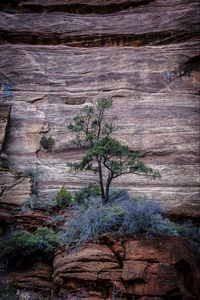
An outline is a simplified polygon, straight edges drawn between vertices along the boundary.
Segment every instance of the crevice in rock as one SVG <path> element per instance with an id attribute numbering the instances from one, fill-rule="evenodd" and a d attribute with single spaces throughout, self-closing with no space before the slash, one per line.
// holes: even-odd
<path id="1" fill-rule="evenodd" d="M 4 11 L 8 13 L 38 13 L 65 12 L 73 14 L 111 14 L 125 10 L 137 8 L 150 3 L 155 2 L 155 0 L 129 0 L 119 1 L 122 3 L 117 3 L 113 1 L 108 1 L 111 3 L 102 3 L 100 2 L 95 4 L 85 3 L 74 3 L 76 4 L 70 3 L 66 3 L 65 1 L 58 3 L 55 1 L 44 3 L 37 2 L 33 3 L 24 1 L 12 1 L 2 0 L 0 6 L 0 10 Z"/>
<path id="2" fill-rule="evenodd" d="M 47 94 L 42 97 L 38 97 L 40 98 L 33 99 L 28 102 L 31 104 L 37 104 L 45 102 L 47 99 Z"/>
<path id="3" fill-rule="evenodd" d="M 179 67 L 179 72 L 180 76 L 189 75 L 192 73 L 190 72 L 197 71 L 195 72 L 200 72 L 200 55 L 198 56 L 196 56 L 191 58 L 186 62 Z"/>
<path id="4" fill-rule="evenodd" d="M 140 47 L 149 45 L 158 46 L 181 42 L 183 42 L 187 40 L 195 37 L 199 33 L 195 32 L 191 33 L 190 30 L 184 31 L 167 31 L 155 32 L 139 34 L 112 34 L 83 35 L 70 36 L 63 34 L 49 34 L 45 35 L 41 33 L 25 32 L 17 32 L 11 31 L 1 30 L 0 35 L 0 44 L 8 42 L 12 44 L 16 44 L 23 43 L 21 44 L 40 45 L 58 45 L 62 44 L 71 47 L 83 47 L 87 48 L 94 47 Z"/>
<path id="5" fill-rule="evenodd" d="M 124 241 L 123 239 L 119 239 L 120 243 L 121 244 L 116 247 L 115 243 L 116 239 L 116 237 L 112 237 L 104 235 L 100 239 L 101 244 L 102 242 L 106 244 L 106 245 L 114 255 L 121 269 L 123 268 L 123 263 L 125 256 L 125 248 Z"/>
<path id="6" fill-rule="evenodd" d="M 0 152 L 4 153 L 6 146 L 8 134 L 10 125 L 10 119 L 11 109 L 11 105 L 3 105 L 1 106 L 0 104 L 0 110 L 2 106 L 4 109 L 6 106 L 7 111 L 8 109 L 8 114 L 7 123 L 5 128 L 4 137 L 2 142 L 2 146 L 0 150 Z"/>
<path id="7" fill-rule="evenodd" d="M 10 190 L 16 186 L 20 184 L 24 181 L 25 177 L 22 178 L 22 179 L 13 184 L 9 186 L 5 185 L 7 186 L 4 186 L 0 187 L 1 188 L 0 193 L 0 197 L 2 197 L 5 191 L 6 192 Z"/>

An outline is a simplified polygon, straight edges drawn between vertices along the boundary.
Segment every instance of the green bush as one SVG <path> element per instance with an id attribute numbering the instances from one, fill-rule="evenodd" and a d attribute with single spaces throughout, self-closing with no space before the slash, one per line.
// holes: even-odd
<path id="1" fill-rule="evenodd" d="M 60 190 L 61 191 L 58 191 L 55 198 L 56 202 L 56 205 L 60 208 L 67 207 L 72 205 L 76 202 L 75 201 L 71 193 L 68 191 L 66 189 L 63 185 Z"/>
<path id="2" fill-rule="evenodd" d="M 57 234 L 53 230 L 46 227 L 38 228 L 33 234 L 25 230 L 21 230 L 13 231 L 10 235 L 6 237 L 0 247 L 0 259 L 7 259 L 8 261 L 18 257 L 23 258 L 31 257 L 35 253 L 39 254 L 44 257 L 49 258 L 52 256 L 53 252 L 59 245 L 59 239 Z"/>
<path id="3" fill-rule="evenodd" d="M 53 148 L 55 144 L 55 142 L 53 138 L 51 137 L 47 137 L 43 135 L 40 141 L 40 143 L 43 149 L 48 150 L 46 151 L 51 151 Z"/>
<path id="4" fill-rule="evenodd" d="M 85 202 L 85 199 L 87 202 L 87 199 L 91 197 L 95 197 L 101 195 L 101 193 L 100 186 L 97 184 L 89 184 L 88 186 L 75 193 L 74 197 L 76 201 L 76 202 L 80 204 Z"/>

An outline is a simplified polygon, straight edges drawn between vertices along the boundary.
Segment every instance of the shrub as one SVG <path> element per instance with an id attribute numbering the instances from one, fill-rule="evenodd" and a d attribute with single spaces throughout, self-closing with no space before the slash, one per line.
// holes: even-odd
<path id="1" fill-rule="evenodd" d="M 55 142 L 53 138 L 51 137 L 47 137 L 43 135 L 40 141 L 40 143 L 43 149 L 48 150 L 46 151 L 51 151 L 53 148 L 55 144 Z"/>
<path id="2" fill-rule="evenodd" d="M 149 234 L 176 235 L 177 233 L 176 227 L 174 223 L 170 222 L 168 219 L 164 219 L 161 215 L 163 211 L 159 205 L 159 204 L 151 200 L 142 202 L 128 201 L 122 202 L 122 207 L 124 211 L 124 216 L 122 225 L 120 229 L 120 232 L 127 235 L 142 232 Z"/>
<path id="3" fill-rule="evenodd" d="M 54 250 L 59 244 L 59 239 L 57 234 L 53 230 L 46 227 L 38 228 L 33 234 L 25 230 L 18 230 L 13 232 L 8 236 L 4 240 L 0 248 L 0 258 L 3 259 L 11 260 L 18 257 L 23 258 L 31 257 L 34 253 L 38 253 L 48 258 L 52 255 Z"/>
<path id="4" fill-rule="evenodd" d="M 63 185 L 60 190 L 56 195 L 55 201 L 56 199 L 56 205 L 61 208 L 64 207 L 70 206 L 71 205 L 75 203 L 75 201 L 72 196 L 72 194 L 68 191 L 66 189 Z"/>
<path id="5" fill-rule="evenodd" d="M 115 197 L 115 201 L 103 206 L 101 204 L 101 197 L 91 198 L 88 201 L 89 205 L 87 206 L 81 205 L 76 208 L 76 214 L 67 223 L 66 230 L 62 234 L 63 243 L 74 244 L 75 249 L 79 249 L 86 241 L 91 240 L 96 241 L 101 234 L 108 233 L 118 233 L 124 235 L 130 235 L 140 233 L 150 234 L 154 235 L 159 234 L 171 235 L 177 234 L 175 224 L 163 218 L 161 214 L 162 210 L 158 204 L 153 201 L 144 201 L 140 202 L 130 198 L 129 196 L 125 197 L 122 202 L 122 194 L 119 194 L 119 198 Z"/>
<path id="6" fill-rule="evenodd" d="M 91 197 L 95 197 L 101 195 L 101 193 L 100 186 L 97 184 L 90 184 L 86 187 L 85 187 L 81 190 L 75 193 L 74 197 L 77 203 L 84 203 L 86 199 L 87 202 L 87 199 Z"/>
<path id="7" fill-rule="evenodd" d="M 92 205 L 87 208 L 83 206 L 79 206 L 77 209 L 76 215 L 67 222 L 67 230 L 63 233 L 62 237 L 64 243 L 75 243 L 75 248 L 78 249 L 88 240 L 97 240 L 98 236 L 104 233 L 116 231 L 118 230 L 121 223 L 122 211 L 120 211 L 119 205 L 114 205 L 108 208 L 108 205 L 102 206 L 100 203 L 101 199 L 100 197 L 98 203 Z"/>
<path id="8" fill-rule="evenodd" d="M 28 168 L 23 170 L 19 172 L 18 171 L 18 176 L 32 177 L 30 178 L 33 180 L 35 180 L 36 179 L 38 175 L 36 170 L 31 168 Z"/>
<path id="9" fill-rule="evenodd" d="M 25 200 L 25 201 L 21 206 L 20 208 L 21 212 L 27 212 L 33 209 L 39 208 L 38 207 L 38 199 L 36 195 L 34 194 L 32 194 L 29 198 Z"/>

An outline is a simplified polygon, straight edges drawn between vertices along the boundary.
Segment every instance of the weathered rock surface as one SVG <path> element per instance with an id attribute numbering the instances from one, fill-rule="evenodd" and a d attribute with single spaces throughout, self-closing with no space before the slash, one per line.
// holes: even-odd
<path id="1" fill-rule="evenodd" d="M 4 139 L 5 139 L 5 135 L 8 122 L 9 118 L 10 110 L 10 106 L 6 105 L 0 105 L 0 150 L 2 151 Z"/>
<path id="2" fill-rule="evenodd" d="M 142 300 L 141 296 L 147 299 L 186 299 L 198 299 L 200 291 L 198 283 L 200 278 L 197 271 L 197 267 L 188 247 L 188 243 L 184 239 L 175 237 L 170 239 L 165 237 L 158 239 L 143 239 L 139 240 L 129 239 L 122 241 L 114 241 L 124 247 L 125 257 L 116 254 L 109 246 L 103 245 L 88 244 L 79 252 L 75 254 L 67 254 L 66 250 L 64 247 L 57 251 L 54 262 L 54 270 L 53 279 L 55 283 L 60 289 L 62 295 L 67 291 L 74 292 L 84 290 L 87 296 L 82 298 L 90 299 L 93 295 L 98 295 L 97 299 L 112 299 L 113 295 L 122 297 L 122 299 L 130 299 L 130 297 L 137 297 Z M 110 243 L 113 244 L 113 238 Z"/>
<path id="3" fill-rule="evenodd" d="M 114 105 L 112 115 L 117 115 L 120 129 L 115 135 L 120 141 L 148 154 L 146 161 L 161 172 L 162 177 L 161 181 L 150 181 L 132 176 L 122 177 L 115 181 L 115 186 L 129 189 L 131 193 L 155 198 L 171 210 L 180 210 L 191 215 L 199 215 L 199 107 L 197 91 L 199 84 L 199 69 L 198 10 L 199 2 L 195 0 L 117 1 L 43 1 L 29 0 L 10 5 L 3 3 L 1 9 L 12 8 L 17 10 L 12 14 L 5 10 L 1 13 L 0 24 L 1 43 L 0 47 L 1 57 L 0 65 L 1 69 L 0 79 L 3 84 L 12 84 L 16 89 L 11 97 L 4 98 L 3 103 L 12 104 L 11 118 L 5 145 L 5 149 L 13 168 L 18 170 L 33 168 L 38 174 L 38 193 L 40 201 L 50 203 L 56 192 L 63 184 L 71 190 L 78 189 L 88 182 L 92 182 L 93 174 L 73 174 L 65 167 L 66 161 L 79 159 L 83 153 L 72 146 L 73 135 L 67 131 L 66 126 L 86 103 L 96 100 L 102 96 L 112 97 Z M 55 139 L 55 151 L 49 153 L 40 150 L 40 138 L 45 133 Z"/>
<path id="4" fill-rule="evenodd" d="M 7 126 L 9 121 L 10 111 L 10 105 L 0 104 L 0 164 L 0 236 L 11 223 L 12 217 L 12 209 L 21 204 L 30 196 L 30 189 L 31 187 L 30 182 L 30 178 L 24 177 L 19 178 L 15 172 L 9 168 L 10 163 L 9 162 L 9 158 L 7 161 L 7 157 L 4 152 L 4 146 L 6 142 L 7 134 L 6 136 L 7 130 Z M 6 159 L 1 159 L 5 157 L 5 155 Z"/>
<path id="5" fill-rule="evenodd" d="M 22 271 L 20 269 L 20 273 L 16 272 L 11 273 L 9 274 L 12 279 L 13 277 L 13 281 L 16 282 L 17 286 L 21 288 L 30 288 L 49 291 L 53 288 L 53 284 L 51 279 L 52 271 L 51 267 L 42 263 L 37 263 L 32 266 L 30 270 Z"/>
<path id="6" fill-rule="evenodd" d="M 48 217 L 49 216 L 40 211 L 30 211 L 28 212 L 22 212 L 14 215 L 12 219 L 17 229 L 24 229 L 30 231 L 35 230 L 39 227 L 45 226 L 47 223 Z"/>

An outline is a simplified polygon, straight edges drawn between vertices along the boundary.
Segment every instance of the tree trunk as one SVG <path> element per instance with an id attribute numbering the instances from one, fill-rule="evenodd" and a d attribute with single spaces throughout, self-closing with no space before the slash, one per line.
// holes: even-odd
<path id="1" fill-rule="evenodd" d="M 98 165 L 98 169 L 99 179 L 101 191 L 102 203 L 104 205 L 107 203 L 105 193 L 103 181 L 103 176 L 102 171 L 101 160 L 97 158 Z"/>
<path id="2" fill-rule="evenodd" d="M 105 200 L 105 204 L 108 203 L 109 199 L 109 197 L 110 185 L 113 178 L 109 176 L 106 183 L 106 187 Z"/>

